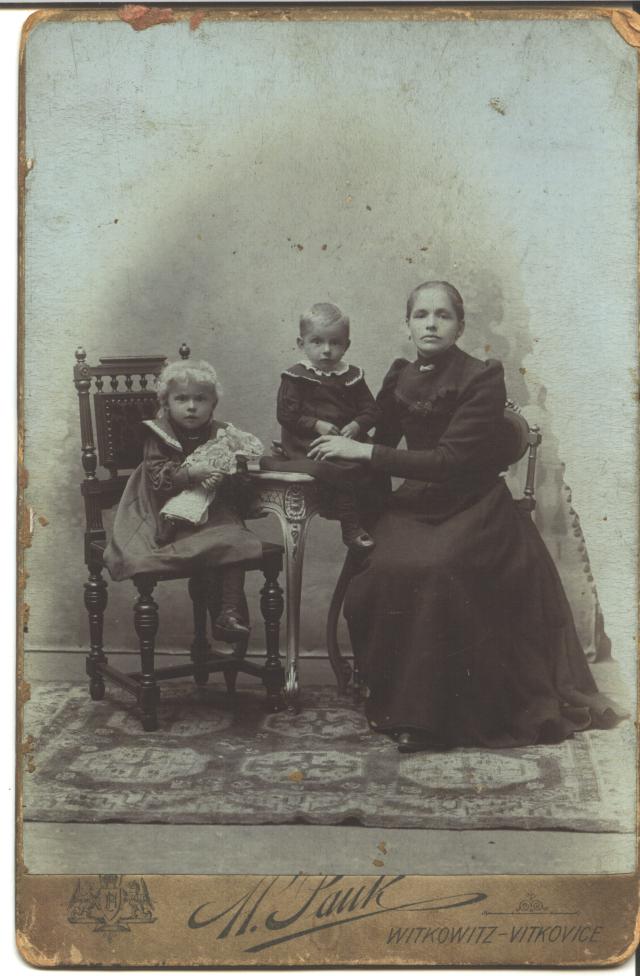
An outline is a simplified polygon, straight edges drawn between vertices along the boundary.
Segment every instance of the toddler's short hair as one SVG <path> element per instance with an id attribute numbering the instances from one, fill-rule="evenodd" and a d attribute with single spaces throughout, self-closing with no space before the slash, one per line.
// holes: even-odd
<path id="1" fill-rule="evenodd" d="M 342 312 L 339 307 L 331 303 L 316 303 L 301 315 L 299 327 L 300 333 L 303 337 L 309 330 L 315 326 L 324 327 L 332 325 L 342 325 L 348 333 L 350 322 L 349 317 Z"/>
<path id="2" fill-rule="evenodd" d="M 159 376 L 157 386 L 157 394 L 160 407 L 159 416 L 166 410 L 171 385 L 177 383 L 187 383 L 192 382 L 209 387 L 213 392 L 216 403 L 222 394 L 222 389 L 218 381 L 215 369 L 207 361 L 189 361 L 181 360 L 169 363 L 165 366 Z"/>

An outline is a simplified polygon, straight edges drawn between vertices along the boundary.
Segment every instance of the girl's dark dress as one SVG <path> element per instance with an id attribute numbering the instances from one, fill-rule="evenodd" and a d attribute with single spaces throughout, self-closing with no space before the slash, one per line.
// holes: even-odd
<path id="1" fill-rule="evenodd" d="M 126 579 L 140 573 L 190 573 L 195 567 L 213 569 L 262 556 L 261 540 L 246 528 L 233 503 L 233 493 L 227 478 L 218 489 L 215 502 L 210 506 L 207 522 L 200 526 L 185 525 L 178 530 L 172 542 L 160 545 L 156 541 L 159 513 L 167 500 L 188 486 L 188 476 L 184 462 L 196 447 L 210 439 L 215 439 L 218 431 L 229 425 L 215 420 L 196 436 L 183 435 L 175 430 L 167 418 L 144 422 L 148 430 L 142 462 L 130 477 L 117 510 L 111 540 L 105 552 L 105 562 L 114 580 Z"/>
<path id="2" fill-rule="evenodd" d="M 371 726 L 381 731 L 417 730 L 435 745 L 511 746 L 562 740 L 575 731 L 591 726 L 606 727 L 616 722 L 615 705 L 598 692 L 576 634 L 571 611 L 552 560 L 528 512 L 518 508 L 501 477 L 506 465 L 500 455 L 498 433 L 506 399 L 502 365 L 496 361 L 481 362 L 454 346 L 425 365 L 396 359 L 387 375 L 377 401 L 382 414 L 372 458 L 372 470 L 406 479 L 371 530 L 377 546 L 349 586 L 344 607 L 354 652 L 369 694 L 365 707 Z M 408 450 L 395 449 L 404 434 Z"/>

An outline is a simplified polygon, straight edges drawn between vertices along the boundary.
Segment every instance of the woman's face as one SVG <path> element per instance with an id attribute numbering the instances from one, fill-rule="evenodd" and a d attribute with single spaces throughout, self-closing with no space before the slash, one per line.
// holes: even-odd
<path id="1" fill-rule="evenodd" d="M 439 285 L 421 290 L 416 297 L 410 317 L 407 322 L 410 335 L 421 357 L 429 358 L 439 355 L 452 346 L 463 332 L 464 324 L 459 320 L 447 290 Z"/>

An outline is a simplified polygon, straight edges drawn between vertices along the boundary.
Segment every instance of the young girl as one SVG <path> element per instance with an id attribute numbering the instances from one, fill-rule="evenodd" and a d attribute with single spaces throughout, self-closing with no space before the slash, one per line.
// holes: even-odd
<path id="1" fill-rule="evenodd" d="M 213 417 L 220 391 L 215 370 L 207 362 L 179 362 L 169 363 L 159 376 L 158 389 L 159 411 L 156 419 L 144 421 L 147 431 L 142 464 L 130 476 L 117 511 L 111 541 L 105 552 L 105 562 L 114 580 L 122 580 L 141 573 L 175 573 L 204 568 L 210 574 L 212 594 L 221 583 L 221 608 L 214 625 L 214 638 L 230 642 L 238 641 L 249 634 L 243 587 L 243 572 L 237 563 L 262 556 L 261 541 L 246 528 L 234 508 L 228 476 L 215 468 L 214 461 L 200 456 L 207 451 L 195 449 L 219 440 L 231 444 L 239 454 L 245 445 L 255 454 L 256 439 Z M 167 502 L 185 490 L 197 486 L 210 490 L 214 499 L 202 524 L 195 525 L 182 521 L 165 519 L 161 512 Z"/>

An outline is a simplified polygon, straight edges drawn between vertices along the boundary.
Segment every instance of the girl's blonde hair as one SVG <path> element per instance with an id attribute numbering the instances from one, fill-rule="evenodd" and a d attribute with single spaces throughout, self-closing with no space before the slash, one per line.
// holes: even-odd
<path id="1" fill-rule="evenodd" d="M 170 387 L 174 384 L 185 384 L 191 382 L 208 387 L 212 390 L 216 404 L 222 394 L 222 389 L 218 381 L 215 369 L 207 361 L 189 361 L 182 360 L 168 363 L 159 375 L 156 389 L 159 405 L 158 417 L 163 416 L 166 412 Z"/>

